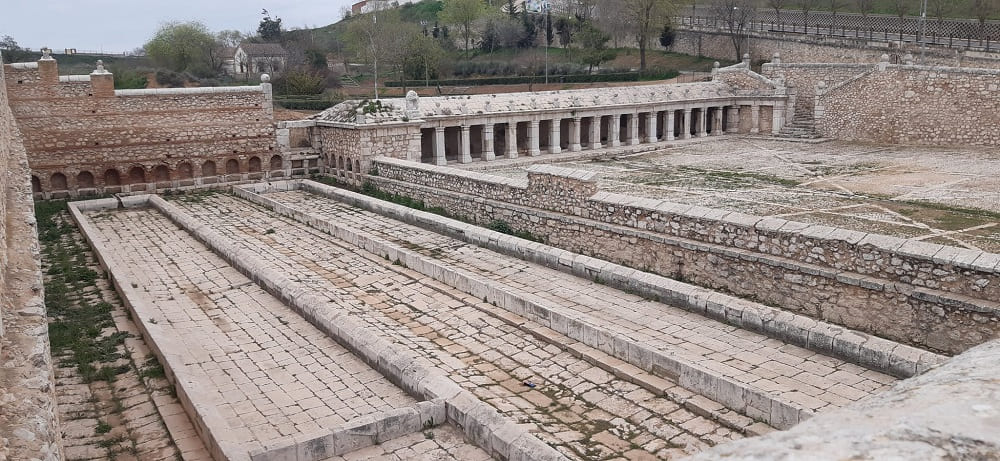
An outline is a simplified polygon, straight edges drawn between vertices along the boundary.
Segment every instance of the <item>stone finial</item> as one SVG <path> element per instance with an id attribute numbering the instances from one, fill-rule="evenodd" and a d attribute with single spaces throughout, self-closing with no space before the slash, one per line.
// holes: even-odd
<path id="1" fill-rule="evenodd" d="M 877 65 L 877 69 L 880 71 L 885 71 L 887 68 L 890 62 L 888 54 L 883 54 L 880 59 L 880 61 Z"/>
<path id="2" fill-rule="evenodd" d="M 44 47 L 40 50 L 42 51 L 42 55 L 40 59 L 41 60 L 45 61 L 49 61 L 54 60 L 51 55 L 51 49 L 47 47 Z"/>
<path id="3" fill-rule="evenodd" d="M 910 66 L 914 65 L 914 57 L 911 53 L 907 53 L 903 58 L 904 65 L 906 65 Z"/>
<path id="4" fill-rule="evenodd" d="M 779 52 L 775 52 L 773 55 L 772 60 L 772 64 L 780 64 L 781 62 L 780 54 Z"/>
<path id="5" fill-rule="evenodd" d="M 263 83 L 269 83 L 271 79 L 270 75 L 265 73 L 261 75 L 260 80 Z"/>
<path id="6" fill-rule="evenodd" d="M 489 101 L 487 100 L 484 105 L 484 108 L 485 112 L 490 112 L 491 110 L 491 101 Z"/>
<path id="7" fill-rule="evenodd" d="M 101 75 L 110 74 L 110 72 L 105 69 L 104 65 L 103 60 L 98 60 L 96 63 L 96 69 L 90 74 L 93 75 Z"/>
<path id="8" fill-rule="evenodd" d="M 364 124 L 366 120 L 365 114 L 363 109 L 359 107 L 359 108 L 356 109 L 356 113 L 355 122 L 358 124 Z"/>
<path id="9" fill-rule="evenodd" d="M 714 62 L 713 63 L 713 69 L 719 69 L 721 66 L 720 62 L 716 61 Z"/>
<path id="10" fill-rule="evenodd" d="M 745 53 L 743 56 L 743 61 L 742 59 L 743 64 L 749 66 L 750 62 L 750 55 L 749 53 Z"/>
<path id="11" fill-rule="evenodd" d="M 407 92 L 405 98 L 406 106 L 406 110 L 409 112 L 419 111 L 419 95 L 415 91 L 411 90 Z"/>

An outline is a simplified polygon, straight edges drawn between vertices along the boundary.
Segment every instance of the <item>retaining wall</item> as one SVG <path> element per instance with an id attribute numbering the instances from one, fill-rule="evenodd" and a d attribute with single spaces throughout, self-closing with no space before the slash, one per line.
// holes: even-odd
<path id="1" fill-rule="evenodd" d="M 380 158 L 373 163 L 378 175 L 368 179 L 383 190 L 418 199 L 480 224 L 503 219 L 515 229 L 544 237 L 550 245 L 755 300 L 804 315 L 897 341 L 949 353 L 960 352 L 997 336 L 1000 331 L 1000 289 L 1000 255 L 866 233 L 648 199 L 598 192 L 593 174 L 544 165 L 530 167 L 527 182 L 448 168 Z"/>

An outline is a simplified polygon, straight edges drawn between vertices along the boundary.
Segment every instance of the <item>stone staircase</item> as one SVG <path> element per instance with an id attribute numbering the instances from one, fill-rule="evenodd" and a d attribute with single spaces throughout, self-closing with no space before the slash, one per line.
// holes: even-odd
<path id="1" fill-rule="evenodd" d="M 340 78 L 341 85 L 345 87 L 359 87 L 360 85 L 357 80 L 352 77 L 348 75 L 342 75 Z"/>
<path id="2" fill-rule="evenodd" d="M 804 106 L 796 106 L 794 118 L 791 122 L 785 124 L 785 125 L 776 137 L 795 139 L 819 139 L 820 137 L 815 130 L 815 121 L 812 107 Z"/>

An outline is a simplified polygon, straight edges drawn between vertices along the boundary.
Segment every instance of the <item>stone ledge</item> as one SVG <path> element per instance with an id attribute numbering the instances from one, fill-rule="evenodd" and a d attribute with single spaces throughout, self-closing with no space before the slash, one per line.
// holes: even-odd
<path id="1" fill-rule="evenodd" d="M 316 461 L 342 455 L 440 425 L 446 421 L 446 405 L 443 400 L 439 400 L 419 402 L 409 407 L 393 409 L 379 414 L 364 416 L 347 422 L 331 431 L 325 431 L 314 434 L 302 434 L 278 440 L 250 453 L 250 461 Z"/>

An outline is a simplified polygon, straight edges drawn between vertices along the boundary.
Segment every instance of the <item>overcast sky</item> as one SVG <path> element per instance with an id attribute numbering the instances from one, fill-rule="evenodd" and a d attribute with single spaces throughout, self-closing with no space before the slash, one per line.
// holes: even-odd
<path id="1" fill-rule="evenodd" d="M 11 35 L 21 46 L 36 49 L 47 46 L 57 51 L 67 48 L 113 52 L 127 51 L 143 45 L 163 22 L 195 20 L 201 21 L 212 31 L 234 29 L 244 32 L 255 31 L 261 17 L 261 10 L 267 8 L 272 16 L 280 17 L 284 28 L 322 26 L 339 21 L 342 7 L 349 7 L 355 0 L 86 0 L 2 0 L 0 11 L 0 36 Z"/>

